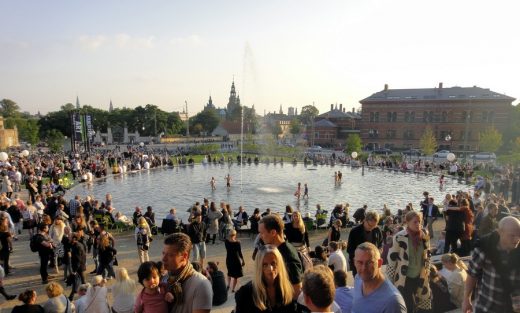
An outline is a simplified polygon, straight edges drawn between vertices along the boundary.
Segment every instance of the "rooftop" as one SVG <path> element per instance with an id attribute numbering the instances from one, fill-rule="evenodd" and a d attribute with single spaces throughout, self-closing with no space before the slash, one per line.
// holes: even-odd
<path id="1" fill-rule="evenodd" d="M 489 100 L 489 99 L 514 101 L 515 98 L 486 89 L 475 86 L 471 87 L 456 87 L 443 88 L 441 83 L 439 88 L 407 89 L 388 89 L 385 85 L 385 89 L 374 94 L 360 101 L 360 103 L 387 101 L 399 101 L 397 102 L 423 100 L 448 100 L 452 101 L 457 100 L 465 101 L 470 100 Z"/>

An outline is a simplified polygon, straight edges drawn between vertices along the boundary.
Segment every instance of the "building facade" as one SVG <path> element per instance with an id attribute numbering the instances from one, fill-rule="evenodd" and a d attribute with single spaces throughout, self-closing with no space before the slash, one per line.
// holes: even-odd
<path id="1" fill-rule="evenodd" d="M 344 147 L 346 143 L 347 137 L 351 134 L 360 134 L 359 123 L 361 120 L 361 115 L 357 113 L 353 110 L 352 112 L 348 111 L 340 104 L 339 107 L 331 104 L 331 110 L 320 115 L 315 119 L 311 136 L 308 136 L 311 144 L 329 147 Z"/>
<path id="2" fill-rule="evenodd" d="M 438 148 L 454 151 L 479 151 L 478 145 L 480 133 L 491 126 L 503 133 L 507 127 L 514 98 L 479 87 L 454 87 L 444 88 L 440 82 L 438 88 L 412 89 L 389 89 L 387 84 L 384 89 L 360 101 L 362 109 L 361 137 L 366 149 L 374 149 L 382 148 L 399 149 L 420 148 L 420 140 L 427 127 L 431 128 L 437 141 Z"/>
<path id="3" fill-rule="evenodd" d="M 18 133 L 16 125 L 15 125 L 14 129 L 5 129 L 4 126 L 4 120 L 3 116 L 0 116 L 0 149 L 5 149 L 9 147 L 14 147 L 19 146 Z"/>

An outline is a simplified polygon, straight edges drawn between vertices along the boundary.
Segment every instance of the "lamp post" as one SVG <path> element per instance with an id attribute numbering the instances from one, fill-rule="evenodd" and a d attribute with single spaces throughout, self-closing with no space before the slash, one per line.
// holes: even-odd
<path id="1" fill-rule="evenodd" d="M 464 159 L 466 163 L 467 161 L 467 148 L 468 134 L 469 124 L 471 116 L 469 112 L 466 115 L 466 123 L 464 139 Z"/>
<path id="2" fill-rule="evenodd" d="M 451 143 L 452 138 L 450 134 L 448 134 L 447 136 L 446 134 L 445 140 L 449 145 L 449 151 L 452 152 L 451 149 L 452 148 Z"/>

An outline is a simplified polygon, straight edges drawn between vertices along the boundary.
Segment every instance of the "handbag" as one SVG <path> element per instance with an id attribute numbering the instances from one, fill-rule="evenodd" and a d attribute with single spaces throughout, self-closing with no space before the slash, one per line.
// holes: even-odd
<path id="1" fill-rule="evenodd" d="M 118 261 L 116 256 L 114 256 L 113 264 L 111 265 L 115 266 L 118 266 Z"/>

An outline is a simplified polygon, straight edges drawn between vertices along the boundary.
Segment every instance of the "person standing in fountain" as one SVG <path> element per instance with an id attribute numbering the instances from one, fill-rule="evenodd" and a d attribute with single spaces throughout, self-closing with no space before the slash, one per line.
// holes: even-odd
<path id="1" fill-rule="evenodd" d="M 294 194 L 295 197 L 297 197 L 297 199 L 300 199 L 301 195 L 301 184 L 302 183 L 298 182 L 297 187 L 297 189 L 295 193 Z"/>
<path id="2" fill-rule="evenodd" d="M 229 173 L 225 178 L 226 182 L 226 187 L 227 185 L 228 191 L 231 187 L 231 181 L 232 179 Z"/>
<path id="3" fill-rule="evenodd" d="M 213 191 L 216 190 L 216 181 L 214 177 L 212 177 L 210 181 L 210 184 L 211 188 Z"/>
<path id="4" fill-rule="evenodd" d="M 304 185 L 304 193 L 303 198 L 304 198 L 308 199 L 309 197 L 308 193 L 309 189 L 308 191 L 308 186 L 306 182 Z"/>

